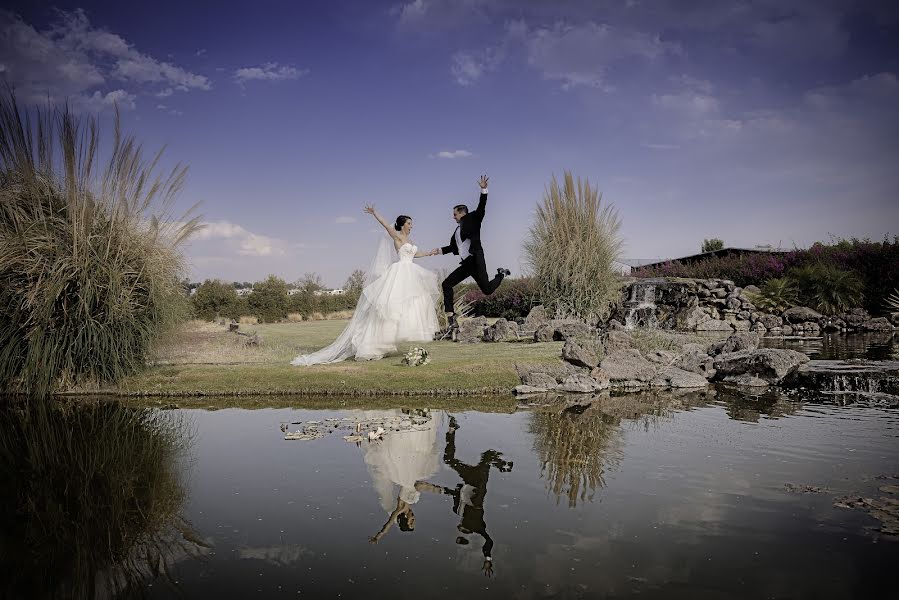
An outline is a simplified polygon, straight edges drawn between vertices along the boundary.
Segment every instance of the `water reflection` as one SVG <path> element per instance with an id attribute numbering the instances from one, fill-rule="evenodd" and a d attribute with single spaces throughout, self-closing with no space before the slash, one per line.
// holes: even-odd
<path id="1" fill-rule="evenodd" d="M 3 560 L 0 569 L 3 597 L 107 597 L 137 586 L 147 577 L 166 575 L 173 561 L 202 552 L 203 544 L 179 516 L 186 495 L 180 477 L 179 462 L 189 437 L 183 422 L 171 412 L 126 408 L 117 403 L 64 404 L 33 401 L 29 405 L 0 407 L 0 524 Z"/>
<path id="2" fill-rule="evenodd" d="M 791 349 L 807 354 L 811 359 L 830 360 L 860 358 L 872 360 L 888 360 L 895 359 L 896 348 L 899 343 L 899 338 L 892 332 L 869 332 L 865 333 L 841 334 L 824 333 L 820 336 L 808 337 L 795 337 L 789 338 L 767 337 L 762 339 L 762 347 Z"/>
<path id="3" fill-rule="evenodd" d="M 420 500 L 420 493 L 416 488 L 416 482 L 426 479 L 437 471 L 439 451 L 437 432 L 443 422 L 444 411 L 423 410 L 364 411 L 363 418 L 367 421 L 414 414 L 427 420 L 416 429 L 389 432 L 383 439 L 364 444 L 364 458 L 382 507 L 388 514 L 387 520 L 378 532 L 369 539 L 375 544 L 396 524 L 401 532 L 409 532 L 415 529 L 415 516 L 412 507 Z"/>
<path id="4" fill-rule="evenodd" d="M 514 462 L 504 460 L 501 453 L 491 449 L 483 452 L 478 463 L 474 465 L 467 464 L 456 457 L 456 432 L 460 428 L 455 418 L 451 416 L 447 431 L 443 462 L 456 472 L 461 481 L 453 487 L 439 486 L 420 480 L 416 485 L 417 490 L 448 495 L 453 499 L 452 511 L 461 518 L 456 528 L 460 534 L 455 540 L 457 544 L 467 546 L 475 535 L 483 539 L 482 552 L 484 559 L 482 569 L 485 575 L 493 576 L 492 550 L 495 543 L 487 531 L 484 506 L 491 467 L 503 472 L 511 472 Z"/>

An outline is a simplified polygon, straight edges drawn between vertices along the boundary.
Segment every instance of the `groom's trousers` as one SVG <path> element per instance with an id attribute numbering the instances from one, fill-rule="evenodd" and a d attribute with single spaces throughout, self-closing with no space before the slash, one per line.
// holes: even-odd
<path id="1" fill-rule="evenodd" d="M 503 279 L 503 275 L 499 274 L 491 280 L 487 274 L 486 263 L 483 255 L 470 255 L 461 262 L 459 267 L 449 274 L 442 284 L 445 311 L 449 313 L 454 312 L 454 298 L 453 287 L 469 276 L 473 278 L 482 292 L 486 295 L 491 295 L 499 286 Z"/>

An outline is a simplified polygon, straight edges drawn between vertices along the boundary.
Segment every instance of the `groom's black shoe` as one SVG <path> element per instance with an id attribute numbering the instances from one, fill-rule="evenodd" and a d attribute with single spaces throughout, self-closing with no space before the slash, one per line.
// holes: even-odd
<path id="1" fill-rule="evenodd" d="M 453 329 L 457 329 L 458 327 L 458 322 L 456 317 L 454 314 L 450 314 L 447 318 L 448 324 L 448 329 L 452 330 Z"/>
<path id="2" fill-rule="evenodd" d="M 509 276 L 511 275 L 511 271 L 509 269 L 503 268 L 499 268 L 497 269 L 498 275 L 505 276 Z"/>

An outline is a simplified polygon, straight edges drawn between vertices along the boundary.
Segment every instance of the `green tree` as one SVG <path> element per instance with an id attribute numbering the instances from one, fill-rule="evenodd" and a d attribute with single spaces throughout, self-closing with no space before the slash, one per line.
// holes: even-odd
<path id="1" fill-rule="evenodd" d="M 305 273 L 295 284 L 295 288 L 302 290 L 302 293 L 311 296 L 317 291 L 324 289 L 321 276 L 316 273 L 312 272 L 310 273 Z"/>
<path id="2" fill-rule="evenodd" d="M 724 240 L 717 238 L 713 238 L 709 239 L 703 239 L 701 252 L 710 252 L 720 250 L 724 248 Z"/>
<path id="3" fill-rule="evenodd" d="M 254 284 L 252 293 L 247 298 L 250 311 L 263 322 L 275 322 L 286 317 L 288 305 L 288 285 L 284 280 L 273 275 L 269 275 L 264 281 Z"/>
<path id="4" fill-rule="evenodd" d="M 197 288 L 197 292 L 192 296 L 192 301 L 196 318 L 209 320 L 219 317 L 233 318 L 237 316 L 239 299 L 233 286 L 221 280 L 211 280 L 207 279 Z"/>
<path id="5" fill-rule="evenodd" d="M 364 283 L 365 272 L 359 269 L 355 269 L 351 274 L 346 281 L 344 285 L 345 292 L 347 295 L 351 295 L 357 298 L 361 293 Z"/>

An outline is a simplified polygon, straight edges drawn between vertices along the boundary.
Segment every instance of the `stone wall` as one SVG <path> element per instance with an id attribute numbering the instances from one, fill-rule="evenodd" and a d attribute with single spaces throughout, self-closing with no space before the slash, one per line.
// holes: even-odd
<path id="1" fill-rule="evenodd" d="M 622 291 L 622 302 L 611 318 L 610 326 L 617 327 L 647 326 L 673 330 L 724 333 L 750 331 L 772 335 L 815 335 L 823 331 L 843 332 L 860 331 L 892 331 L 899 323 L 899 319 L 873 318 L 864 309 L 856 308 L 844 314 L 833 316 L 824 316 L 807 307 L 794 307 L 778 314 L 767 313 L 756 308 L 747 292 L 759 292 L 753 285 L 743 289 L 729 280 L 665 278 L 661 279 L 634 279 L 629 281 Z"/>

